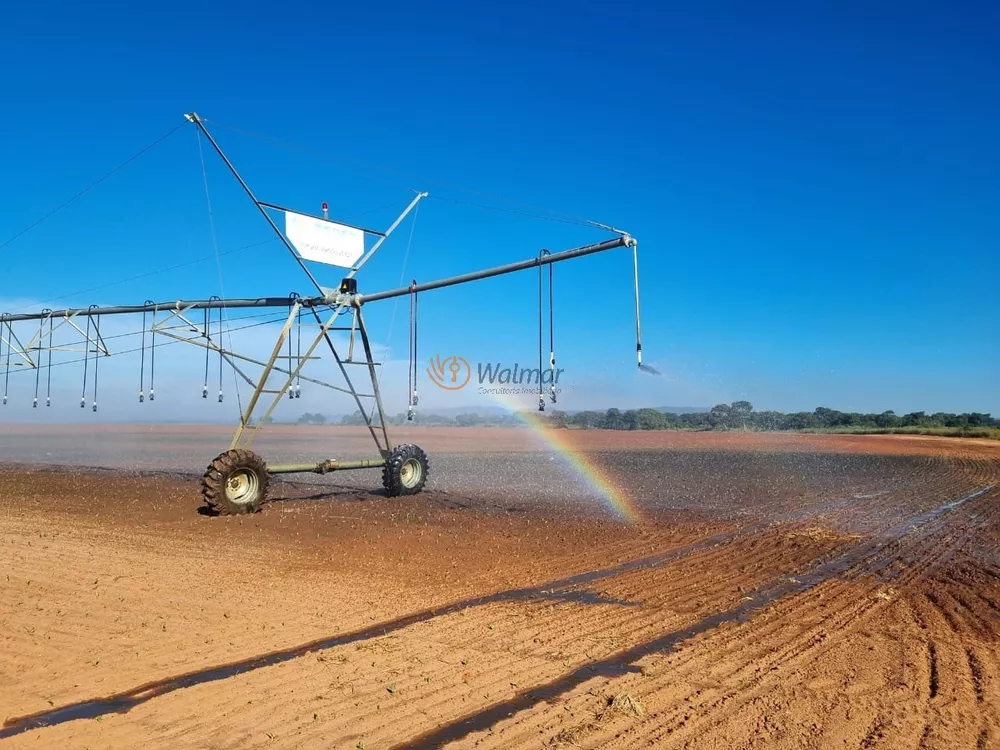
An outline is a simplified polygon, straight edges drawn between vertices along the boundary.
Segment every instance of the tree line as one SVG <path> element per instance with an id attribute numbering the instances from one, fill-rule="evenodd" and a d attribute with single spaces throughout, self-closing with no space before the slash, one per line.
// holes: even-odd
<path id="1" fill-rule="evenodd" d="M 1000 420 L 987 413 L 971 412 L 958 414 L 939 412 L 929 414 L 921 411 L 898 415 L 892 410 L 875 413 L 846 412 L 820 406 L 813 411 L 788 413 L 771 410 L 756 411 L 748 400 L 713 406 L 709 411 L 677 414 L 650 408 L 623 410 L 612 408 L 602 411 L 565 412 L 554 410 L 541 414 L 531 412 L 522 416 L 512 413 L 484 413 L 472 412 L 448 416 L 418 411 L 410 424 L 429 426 L 513 426 L 524 423 L 530 414 L 531 418 L 542 417 L 551 427 L 583 429 L 646 430 L 688 429 L 695 430 L 743 430 L 766 431 L 861 429 L 884 430 L 909 428 L 918 429 L 949 428 L 953 429 L 1000 428 Z M 340 425 L 365 425 L 364 416 L 358 410 L 341 418 Z M 321 415 L 307 415 L 299 419 L 299 423 L 321 424 L 327 421 Z M 400 425 L 408 422 L 404 413 L 389 418 L 390 424 Z"/>
<path id="2" fill-rule="evenodd" d="M 921 411 L 898 415 L 892 410 L 876 413 L 845 412 L 825 407 L 819 407 L 811 412 L 786 413 L 772 410 L 755 411 L 749 401 L 738 401 L 728 404 L 719 404 L 704 412 L 678 414 L 666 413 L 655 409 L 587 411 L 564 414 L 553 413 L 551 417 L 564 427 L 633 430 L 692 429 L 738 429 L 764 431 L 853 428 L 889 429 L 904 428 L 959 428 L 1000 427 L 1000 421 L 987 413 L 966 413 L 958 414 L 939 412 L 931 414 Z"/>

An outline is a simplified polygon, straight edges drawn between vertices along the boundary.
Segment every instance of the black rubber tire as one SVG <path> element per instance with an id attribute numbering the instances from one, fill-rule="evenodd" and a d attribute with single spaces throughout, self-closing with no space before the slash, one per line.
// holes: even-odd
<path id="1" fill-rule="evenodd" d="M 247 514 L 259 511 L 267 497 L 269 476 L 263 459 L 251 451 L 243 449 L 233 449 L 220 454 L 208 467 L 202 479 L 201 487 L 203 499 L 208 506 L 220 514 L 225 515 Z M 241 475 L 245 477 L 252 476 L 252 488 L 244 498 L 233 499 L 226 490 L 231 480 L 237 480 Z"/>
<path id="2" fill-rule="evenodd" d="M 419 493 L 425 485 L 429 474 L 429 463 L 426 453 L 418 446 L 410 444 L 404 444 L 393 449 L 388 457 L 383 469 L 383 485 L 387 493 L 391 497 L 406 495 L 413 495 Z M 409 461 L 412 472 L 415 461 L 419 466 L 420 475 L 413 479 L 408 480 L 404 472 L 404 467 Z"/>

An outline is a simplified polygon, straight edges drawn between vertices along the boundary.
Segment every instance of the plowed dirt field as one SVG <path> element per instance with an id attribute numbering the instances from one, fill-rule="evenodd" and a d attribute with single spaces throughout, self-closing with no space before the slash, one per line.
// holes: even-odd
<path id="1" fill-rule="evenodd" d="M 541 450 L 520 430 L 416 429 L 396 442 L 420 442 L 432 456 L 431 485 L 421 496 L 385 498 L 373 472 L 276 481 L 272 501 L 254 516 L 210 517 L 199 513 L 197 476 L 227 438 L 214 428 L 99 428 L 82 441 L 79 428 L 11 428 L 0 442 L 0 643 L 0 746 L 15 748 L 290 748 L 577 747 L 748 748 L 1000 748 L 1000 445 L 994 442 L 906 437 L 582 432 L 570 436 L 576 455 L 614 487 L 611 501 L 556 452 Z M 335 435 L 338 455 L 365 454 L 358 431 L 304 428 L 285 435 L 289 456 L 313 455 Z M 621 503 L 635 507 L 638 524 L 621 521 Z"/>

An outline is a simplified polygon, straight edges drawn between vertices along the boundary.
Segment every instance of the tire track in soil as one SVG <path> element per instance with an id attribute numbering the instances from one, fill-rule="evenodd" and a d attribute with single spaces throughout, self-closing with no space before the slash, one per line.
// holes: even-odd
<path id="1" fill-rule="evenodd" d="M 155 697 L 180 689 L 239 676 L 254 670 L 283 663 L 307 654 L 384 636 L 419 623 L 489 604 L 551 599 L 571 601 L 578 598 L 574 592 L 581 587 L 606 578 L 611 578 L 633 571 L 660 567 L 698 551 L 715 548 L 745 532 L 739 530 L 720 533 L 694 543 L 643 558 L 628 561 L 613 567 L 585 572 L 536 586 L 509 590 L 457 602 L 417 612 L 363 629 L 314 641 L 256 657 L 147 683 L 104 698 L 79 702 L 34 714 L 8 719 L 0 729 L 0 740 L 34 728 L 54 725 L 82 718 L 94 718 L 103 714 L 125 712 Z"/>
<path id="2" fill-rule="evenodd" d="M 547 628 L 568 640 L 584 640 L 610 632 L 616 633 L 615 640 L 627 642 L 640 642 L 645 638 L 662 632 L 664 624 L 681 627 L 704 613 L 729 608 L 739 597 L 721 591 L 714 596 L 706 596 L 705 589 L 715 584 L 717 579 L 711 576 L 690 579 L 683 575 L 679 575 L 684 588 L 678 592 L 687 591 L 690 598 L 701 598 L 700 606 L 693 612 L 682 611 L 676 614 L 647 611 L 632 619 L 641 623 L 626 634 L 620 633 L 621 623 L 613 610 L 599 618 L 585 612 L 575 619 L 553 616 L 547 618 Z M 426 717 L 432 714 L 447 715 L 448 704 L 455 696 L 445 693 L 432 702 L 427 698 L 423 698 L 403 713 L 395 712 L 382 723 L 365 723 L 366 737 L 378 738 L 380 730 L 390 731 L 418 713 Z M 536 674 L 530 670 L 515 668 L 519 660 L 533 655 L 530 649 L 514 652 L 516 658 L 501 662 L 490 662 L 489 669 L 493 673 L 508 674 L 507 670 L 517 675 L 517 684 L 531 684 L 553 678 L 551 668 L 544 674 Z M 491 682 L 476 683 L 476 687 L 490 694 L 503 693 L 508 684 L 505 677 Z M 589 650 L 587 662 L 576 661 L 584 665 L 603 653 L 613 653 L 614 648 Z M 482 641 L 481 624 L 479 631 L 469 628 L 473 635 L 465 645 L 475 649 L 475 643 Z M 343 716 L 341 723 L 346 724 L 363 720 L 361 716 Z M 741 559 L 743 555 L 733 555 L 728 546 L 722 554 L 732 558 Z M 709 568 L 696 560 L 691 562 L 692 567 L 705 569 Z M 786 557 L 782 562 L 780 552 L 773 556 L 787 566 L 790 562 Z M 804 558 L 800 555 L 799 566 L 809 560 L 812 554 Z M 451 628 L 448 632 L 450 644 L 452 632 Z"/>
<path id="3" fill-rule="evenodd" d="M 11 736 L 36 726 L 57 724 L 84 716 L 127 710 L 154 697 L 179 688 L 226 678 L 268 665 L 266 660 L 256 659 L 234 665 L 236 670 L 222 668 L 174 678 L 167 684 L 149 683 L 126 694 L 120 694 L 101 701 L 72 704 L 55 710 L 11 720 L 0 733 L 0 737 Z M 491 601 L 509 598 L 515 601 L 532 597 L 543 600 L 549 598 L 571 602 L 581 601 L 573 587 L 601 579 L 659 567 L 676 560 L 684 560 L 692 553 L 708 555 L 712 564 L 717 564 L 722 560 L 731 556 L 732 550 L 724 543 L 746 535 L 749 530 L 743 529 L 735 532 L 719 534 L 697 543 L 639 560 L 633 560 L 609 570 L 591 572 L 543 585 L 535 589 L 504 592 L 507 596 L 486 597 L 475 601 L 475 607 Z M 408 622 L 379 624 L 356 636 L 362 639 L 381 637 L 387 632 L 407 626 Z M 548 625 L 560 637 L 577 638 L 571 633 L 566 636 L 566 618 L 558 618 Z M 351 641 L 349 637 L 310 646 L 305 650 L 310 651 L 333 647 Z M 301 647 L 295 654 L 285 653 L 277 654 L 277 664 L 303 654 Z M 697 579 L 689 584 L 694 597 L 701 583 L 712 584 L 714 580 Z M 746 544 L 759 544 L 759 540 L 749 539 Z M 615 618 L 613 612 L 608 618 L 613 625 Z M 443 612 L 436 610 L 433 615 L 440 616 Z M 459 606 L 474 606 L 464 602 Z M 551 675 L 539 675 L 540 680 Z M 473 636 L 470 641 L 478 640 L 478 636 Z"/>
<path id="4" fill-rule="evenodd" d="M 600 592 L 592 597 L 590 592 L 578 588 L 561 592 L 562 598 L 553 597 L 552 601 L 562 602 L 554 605 L 550 604 L 543 605 L 545 610 L 535 613 L 546 621 L 545 631 L 537 631 L 546 635 L 553 634 L 562 640 L 556 641 L 556 645 L 564 645 L 574 639 L 574 634 L 586 633 L 588 625 L 598 624 L 595 633 L 600 634 L 614 627 L 620 620 L 616 619 L 612 607 L 610 612 L 600 618 L 600 622 L 588 621 L 586 614 L 576 617 L 569 616 L 581 614 L 580 604 L 601 604 L 601 596 L 607 592 Z M 664 569 L 659 567 L 662 563 L 655 563 L 647 570 L 640 568 L 612 574 L 616 579 L 610 588 L 621 589 L 619 599 L 626 600 L 636 594 L 651 590 L 672 592 L 670 580 L 661 581 L 659 573 Z M 723 558 L 731 543 L 739 539 L 739 534 L 730 538 L 721 538 L 716 546 L 727 545 L 719 550 L 700 550 L 689 553 L 696 557 L 712 554 L 712 565 L 717 565 L 719 560 Z M 839 511 L 856 503 L 857 498 L 843 499 L 825 504 L 817 509 L 810 509 L 800 514 L 803 518 L 813 516 L 812 510 L 829 511 Z M 546 669 L 534 667 L 523 682 L 540 681 L 546 678 Z M 293 684 L 296 679 L 294 675 L 286 675 L 286 680 L 279 683 L 269 683 L 269 689 L 281 693 L 287 684 Z M 622 640 L 632 640 L 641 636 L 645 629 L 641 625 L 622 636 Z M 449 671 L 453 665 L 447 665 L 433 673 L 436 680 L 439 676 L 443 681 L 449 677 Z M 443 691 L 438 697 L 445 700 L 459 698 L 457 690 Z M 671 602 L 690 606 L 695 598 L 686 593 L 683 600 L 678 599 Z M 877 516 L 879 523 L 898 514 L 898 509 L 894 509 L 892 513 L 885 512 Z M 460 645 L 472 645 L 477 638 L 470 630 L 470 635 L 462 639 Z M 719 593 L 716 598 L 703 603 L 710 607 L 715 606 L 724 597 Z M 433 626 L 433 621 L 429 620 L 423 623 L 413 625 L 411 629 L 427 628 Z M 726 583 L 740 580 L 740 575 L 730 572 L 725 579 Z M 716 588 L 718 579 L 706 579 L 699 581 Z M 956 479 L 950 476 L 947 481 L 942 480 L 939 487 L 944 488 Z M 872 500 L 865 505 L 875 506 L 886 498 Z M 762 533 L 761 526 L 754 526 L 749 530 L 755 533 Z M 501 602 L 487 605 L 483 610 L 506 604 Z M 398 721 L 400 717 L 398 711 L 392 713 L 392 721 Z M 630 623 L 641 623 L 641 617 L 631 617 Z M 354 716 L 364 716 L 364 709 L 354 712 Z M 284 712 L 289 704 L 282 703 L 278 709 Z M 477 687 L 483 686 L 489 687 L 495 683 L 477 683 Z M 605 612 L 603 608 L 588 610 L 592 612 Z M 372 637 L 371 642 L 379 642 L 383 639 Z M 607 553 L 595 552 L 595 558 Z M 517 664 L 516 658 L 505 664 Z M 447 637 L 452 636 L 452 631 L 448 630 Z M 537 602 L 529 605 L 538 608 Z M 602 601 L 614 601 L 606 597 Z M 192 729 L 193 725 L 188 724 L 188 730 Z M 767 561 L 773 559 L 764 556 Z"/>
<path id="5" fill-rule="evenodd" d="M 942 532 L 948 532 L 947 523 L 936 523 L 925 528 L 922 534 L 908 539 L 908 547 L 922 547 L 930 538 L 939 537 L 936 541 L 939 546 L 927 549 L 919 564 L 909 571 L 903 580 L 896 581 L 899 586 L 910 585 L 947 559 L 973 537 L 977 530 L 998 514 L 991 512 L 988 517 L 965 529 L 965 533 L 953 538 L 942 537 Z M 831 638 L 824 637 L 808 643 L 800 653 L 793 652 L 787 657 L 772 659 L 768 669 L 760 670 L 765 676 L 812 650 L 810 661 L 815 662 L 846 639 L 847 628 L 858 624 L 862 617 L 874 614 L 881 604 L 881 600 L 870 596 L 861 607 L 853 607 L 849 600 L 843 603 L 845 615 L 831 624 L 824 622 L 821 627 L 835 635 Z M 747 685 L 741 685 L 726 698 L 739 695 L 740 699 L 729 707 L 730 714 L 761 694 L 750 691 Z M 790 609 L 782 614 L 781 620 L 793 622 L 803 615 Z M 705 731 L 707 727 L 702 723 L 688 722 L 684 732 Z M 930 681 L 935 684 L 934 693 L 941 692 L 941 669 L 937 668 L 937 678 Z M 715 726 L 726 720 L 726 715 L 711 720 L 709 726 Z M 767 657 L 750 655 L 743 657 L 745 661 L 763 660 Z M 854 594 L 849 590 L 843 590 L 840 595 L 849 599 Z M 887 547 L 883 556 L 899 553 Z M 874 570 L 883 567 L 882 561 L 875 560 Z M 796 667 L 801 671 L 803 664 L 795 660 Z M 762 689 L 766 691 L 768 682 L 764 681 Z M 822 649 L 813 649 L 817 645 L 822 645 Z M 933 660 L 938 663 L 937 652 Z M 760 638 L 759 631 L 753 634 Z M 963 670 L 959 669 L 957 674 L 962 674 Z M 823 616 L 829 618 L 829 612 Z M 718 650 L 712 649 L 713 655 Z"/>
<path id="6" fill-rule="evenodd" d="M 412 721 L 428 722 L 428 714 L 442 704 L 451 708 L 465 700 L 464 692 L 473 691 L 482 698 L 484 692 L 494 695 L 499 687 L 510 689 L 505 677 L 497 677 L 509 669 L 518 682 L 544 681 L 553 677 L 553 666 L 549 664 L 519 668 L 518 662 L 524 663 L 524 657 L 507 658 L 504 662 L 490 661 L 488 651 L 474 661 L 487 661 L 488 674 L 470 677 L 467 685 L 455 685 L 444 680 L 446 687 L 440 692 L 401 704 L 389 713 L 371 712 L 371 706 L 378 706 L 380 696 L 385 698 L 385 685 L 371 685 L 366 691 L 355 696 L 359 710 L 340 713 L 332 723 L 325 726 L 327 732 L 336 732 L 339 725 L 342 733 L 333 735 L 339 743 L 347 742 L 363 730 L 366 741 L 378 744 L 377 734 L 380 728 L 391 737 L 398 734 L 398 727 Z M 482 635 L 489 613 L 479 610 L 476 621 L 480 631 L 474 631 L 474 623 L 468 623 L 469 632 L 479 632 L 470 641 L 470 646 L 476 647 L 471 641 L 482 641 Z M 448 629 L 442 637 L 448 640 L 448 650 L 454 653 L 456 646 L 453 636 L 455 625 L 443 621 L 437 627 Z M 548 626 L 555 632 L 559 632 L 561 622 L 565 628 L 566 622 L 556 614 L 547 616 Z M 426 632 L 413 634 L 414 639 L 422 635 L 421 642 L 426 643 L 428 638 L 427 630 L 434 627 L 434 623 L 423 623 L 416 627 Z M 413 686 L 401 681 L 398 686 L 403 692 L 412 692 Z M 271 688 L 280 692 L 284 686 L 275 686 Z M 502 653 L 502 644 L 495 647 Z M 435 674 L 434 683 L 439 680 Z M 655 630 L 655 623 L 650 626 Z"/>
<path id="7" fill-rule="evenodd" d="M 902 548 L 920 548 L 920 543 L 947 527 L 948 516 L 966 503 L 991 491 L 994 487 L 988 486 L 919 515 L 890 533 L 888 542 L 872 540 L 816 565 L 796 577 L 776 581 L 760 589 L 735 607 L 712 615 L 690 626 L 617 653 L 599 662 L 586 665 L 554 681 L 522 692 L 513 698 L 462 718 L 436 730 L 397 745 L 402 748 L 428 748 L 459 740 L 495 727 L 499 722 L 511 718 L 514 726 L 518 723 L 516 714 L 544 702 L 548 703 L 596 677 L 611 679 L 640 671 L 635 663 L 650 655 L 667 652 L 685 641 L 729 623 L 744 623 L 749 617 L 785 597 L 805 593 L 834 577 L 852 573 L 854 577 L 884 570 Z M 877 600 L 861 601 L 848 595 L 840 603 L 837 620 L 830 625 L 830 604 L 826 603 L 821 627 L 839 634 L 878 604 Z M 825 641 L 814 628 L 789 640 L 784 649 L 778 648 L 765 674 L 775 671 L 789 661 L 803 656 Z M 920 564 L 899 575 L 901 585 L 919 575 L 945 557 L 971 534 L 940 541 L 938 545 L 922 551 Z M 713 643 L 710 650 L 714 659 L 727 650 L 741 648 L 741 637 L 720 631 L 721 644 Z M 775 616 L 779 626 L 807 619 L 793 608 Z M 750 684 L 742 684 L 716 701 L 716 709 L 725 703 L 734 703 L 735 695 L 749 691 Z M 761 660 L 760 656 L 737 660 L 740 665 L 729 677 L 735 678 Z M 493 734 L 505 747 L 517 741 L 509 727 Z M 813 605 L 808 600 L 795 603 L 795 608 L 811 609 Z M 675 711 L 674 723 L 682 727 L 687 722 Z M 532 726 L 524 733 L 537 738 L 539 729 Z M 754 632 L 754 640 L 767 641 L 767 634 Z"/>

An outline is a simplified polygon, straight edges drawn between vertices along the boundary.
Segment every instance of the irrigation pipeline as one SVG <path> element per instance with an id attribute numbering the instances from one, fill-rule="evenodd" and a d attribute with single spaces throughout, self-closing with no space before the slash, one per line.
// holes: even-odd
<path id="1" fill-rule="evenodd" d="M 443 279 L 357 297 L 359 304 L 393 298 L 493 277 L 593 254 L 617 248 L 634 246 L 635 240 L 626 234 L 613 239 L 470 273 L 449 277 Z M 168 313 L 173 310 L 179 311 L 215 309 L 268 308 L 288 308 L 289 296 L 222 300 L 217 298 L 205 300 L 177 301 L 128 306 L 110 306 L 100 308 L 100 315 L 138 314 L 147 313 Z M 58 318 L 92 315 L 93 310 L 77 308 L 33 313 L 0 315 L 0 321 L 7 326 L 14 322 L 35 321 L 51 317 Z M 300 302 L 305 308 L 319 308 L 331 305 L 332 300 L 325 296 L 303 297 Z"/>

